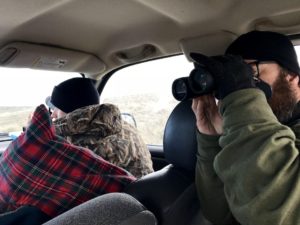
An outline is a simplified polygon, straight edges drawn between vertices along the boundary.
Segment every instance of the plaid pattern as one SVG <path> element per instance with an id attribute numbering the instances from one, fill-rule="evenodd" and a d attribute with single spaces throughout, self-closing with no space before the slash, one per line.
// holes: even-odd
<path id="1" fill-rule="evenodd" d="M 55 216 L 65 211 L 90 199 L 105 193 L 122 191 L 124 187 L 135 179 L 130 173 L 108 162 L 88 149 L 69 144 L 66 140 L 56 135 L 47 110 L 43 104 L 35 110 L 32 120 L 25 133 L 21 135 L 14 141 L 10 145 L 0 158 L 0 212 L 5 212 L 13 210 L 23 205 L 31 205 L 37 207 L 50 216 Z"/>

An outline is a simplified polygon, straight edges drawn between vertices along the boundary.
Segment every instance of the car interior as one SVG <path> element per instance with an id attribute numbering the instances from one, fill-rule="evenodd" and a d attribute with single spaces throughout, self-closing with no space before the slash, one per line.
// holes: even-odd
<path id="1" fill-rule="evenodd" d="M 191 109 L 191 101 L 183 101 L 178 104 L 170 115 L 165 128 L 163 146 L 166 159 L 170 164 L 159 170 L 145 176 L 135 182 L 130 184 L 124 191 L 133 196 L 146 206 L 147 209 L 154 213 L 160 223 L 165 224 L 193 224 L 193 220 L 197 224 L 205 224 L 205 220 L 202 216 L 200 209 L 200 205 L 197 196 L 194 181 L 194 175 L 196 160 L 196 152 L 197 148 L 196 137 L 194 133 L 195 129 L 195 118 Z"/>
<path id="2" fill-rule="evenodd" d="M 12 0 L 2 0 L 1 4 L 0 25 L 0 66 L 6 68 L 26 68 L 34 70 L 73 72 L 95 80 L 100 96 L 107 83 L 116 72 L 134 65 L 174 56 L 183 55 L 187 62 L 191 62 L 190 53 L 197 52 L 210 56 L 222 55 L 229 44 L 240 35 L 253 30 L 274 31 L 288 35 L 295 46 L 300 45 L 300 2 L 296 0 L 258 0 L 246 1 L 238 0 L 218 1 L 196 0 L 91 0 L 28 0 L 24 1 Z M 168 117 L 164 129 L 162 145 L 147 143 L 152 157 L 154 172 L 139 179 L 128 186 L 124 192 L 135 198 L 154 214 L 160 225 L 174 224 L 185 225 L 207 225 L 211 224 L 201 214 L 201 204 L 197 197 L 194 180 L 197 147 L 195 135 L 195 120 L 191 107 L 191 100 L 186 100 L 178 103 Z M 0 147 L 4 149 L 11 140 L 2 135 L 0 141 Z M 26 89 L 26 83 L 24 83 L 20 94 Z M 165 70 L 160 76 L 169 76 Z M 182 76 L 187 76 L 190 71 L 186 71 Z M 160 83 L 159 79 L 154 82 Z"/>

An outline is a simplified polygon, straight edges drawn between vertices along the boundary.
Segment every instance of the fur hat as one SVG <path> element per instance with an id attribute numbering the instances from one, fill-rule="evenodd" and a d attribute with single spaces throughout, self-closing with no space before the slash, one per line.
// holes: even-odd
<path id="1" fill-rule="evenodd" d="M 93 80 L 86 78 L 82 78 L 78 77 L 76 78 L 72 78 L 65 81 L 54 87 L 51 97 L 46 99 L 46 104 L 51 108 L 54 106 L 66 113 L 69 113 L 79 108 L 90 105 L 99 104 L 99 95 L 97 90 L 94 85 Z"/>
<path id="2" fill-rule="evenodd" d="M 287 36 L 279 33 L 267 31 L 252 31 L 238 37 L 227 49 L 225 53 L 227 54 L 238 55 L 242 56 L 245 59 L 250 59 L 262 61 L 274 61 L 284 68 L 296 74 L 300 75 L 300 71 L 296 52 L 292 43 Z"/>

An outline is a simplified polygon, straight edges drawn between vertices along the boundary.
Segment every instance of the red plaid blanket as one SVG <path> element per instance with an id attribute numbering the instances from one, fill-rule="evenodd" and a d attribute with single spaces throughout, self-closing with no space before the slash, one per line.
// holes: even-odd
<path id="1" fill-rule="evenodd" d="M 0 213 L 13 210 L 23 205 L 29 205 L 37 207 L 50 216 L 55 216 L 67 210 L 88 200 L 105 193 L 121 191 L 126 185 L 135 180 L 133 176 L 126 171 L 106 161 L 87 149 L 72 145 L 62 138 L 56 135 L 49 115 L 44 105 L 40 105 L 35 111 L 30 124 L 24 133 L 11 143 L 0 159 Z"/>

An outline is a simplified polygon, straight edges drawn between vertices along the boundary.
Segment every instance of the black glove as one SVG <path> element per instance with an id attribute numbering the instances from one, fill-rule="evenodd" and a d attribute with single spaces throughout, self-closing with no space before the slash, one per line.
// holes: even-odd
<path id="1" fill-rule="evenodd" d="M 204 55 L 196 53 L 191 53 L 191 58 L 195 60 L 197 64 L 198 63 L 206 67 L 206 68 L 212 75 L 214 79 L 216 91 L 217 91 L 216 96 L 218 99 L 222 99 L 231 93 L 242 89 L 251 88 L 255 88 L 255 82 L 253 78 L 253 72 L 251 67 L 244 62 L 240 56 L 229 55 L 208 57 Z"/>

